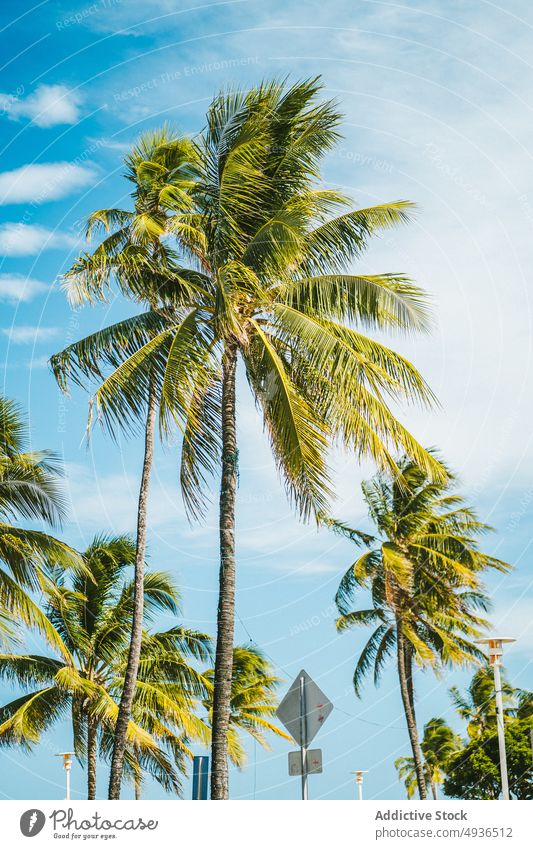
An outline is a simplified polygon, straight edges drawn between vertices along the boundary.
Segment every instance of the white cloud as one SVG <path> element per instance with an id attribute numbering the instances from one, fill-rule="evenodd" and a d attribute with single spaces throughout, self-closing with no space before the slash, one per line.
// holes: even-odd
<path id="1" fill-rule="evenodd" d="M 75 124 L 79 118 L 79 96 L 63 85 L 40 85 L 34 92 L 24 99 L 5 94 L 0 94 L 0 108 L 12 119 L 28 118 L 37 126 L 46 128 L 61 124 Z"/>
<path id="2" fill-rule="evenodd" d="M 0 173 L 0 205 L 29 202 L 30 201 L 37 204 L 62 198 L 79 188 L 89 185 L 95 176 L 94 170 L 68 162 L 25 165 L 11 171 Z"/>
<path id="3" fill-rule="evenodd" d="M 132 145 L 132 142 L 122 142 L 110 137 L 88 137 L 86 142 L 90 145 L 98 149 L 103 149 L 124 152 L 129 151 Z"/>
<path id="4" fill-rule="evenodd" d="M 85 530 L 99 529 L 106 527 L 116 533 L 128 532 L 134 530 L 137 507 L 139 480 L 137 476 L 125 470 L 107 474 L 98 473 L 88 466 L 69 462 L 66 467 L 67 476 L 66 481 L 70 503 L 70 517 L 72 522 Z M 152 531 L 168 523 L 175 524 L 177 516 L 184 514 L 177 486 L 167 486 L 156 478 L 153 483 L 150 501 L 150 505 L 157 505 L 157 509 L 150 509 L 150 527 Z"/>
<path id="5" fill-rule="evenodd" d="M 60 232 L 54 232 L 38 225 L 29 225 L 22 223 L 8 222 L 0 226 L 0 254 L 7 256 L 20 256 L 35 255 L 46 249 L 63 248 L 73 248 L 77 243 L 77 239 L 69 234 Z"/>
<path id="6" fill-rule="evenodd" d="M 1 328 L 2 334 L 10 339 L 13 344 L 26 344 L 31 342 L 36 343 L 44 341 L 54 337 L 58 334 L 60 329 L 55 327 L 34 326 L 26 325 L 21 325 L 8 328 Z"/>
<path id="7" fill-rule="evenodd" d="M 27 277 L 21 274 L 11 273 L 0 274 L 0 300 L 16 303 L 21 302 L 28 302 L 38 295 L 50 289 L 49 285 L 36 279 Z"/>

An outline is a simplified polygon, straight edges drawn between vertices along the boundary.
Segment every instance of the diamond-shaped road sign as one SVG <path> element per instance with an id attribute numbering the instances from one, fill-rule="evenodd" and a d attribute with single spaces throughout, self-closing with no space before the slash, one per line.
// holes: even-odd
<path id="1" fill-rule="evenodd" d="M 322 749 L 310 749 L 307 751 L 306 760 L 307 774 L 317 774 L 322 773 Z M 302 774 L 302 754 L 299 749 L 297 752 L 288 752 L 288 767 L 290 776 L 298 776 Z"/>
<path id="2" fill-rule="evenodd" d="M 294 739 L 299 746 L 307 746 L 313 739 L 332 711 L 333 705 L 317 685 L 304 670 L 301 670 L 290 687 L 287 693 L 277 708 L 276 715 Z M 303 682 L 305 712 L 305 723 L 301 721 L 302 678 Z M 306 739 L 302 739 L 302 726 L 306 731 Z"/>

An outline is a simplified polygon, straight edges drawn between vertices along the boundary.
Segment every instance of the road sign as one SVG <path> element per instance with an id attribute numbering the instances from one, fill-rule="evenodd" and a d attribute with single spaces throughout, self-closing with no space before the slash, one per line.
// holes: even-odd
<path id="1" fill-rule="evenodd" d="M 308 749 L 306 755 L 307 774 L 317 774 L 322 773 L 322 749 Z M 301 750 L 293 752 L 289 752 L 288 758 L 289 776 L 298 776 L 302 774 L 302 763 Z"/>
<path id="2" fill-rule="evenodd" d="M 276 714 L 278 718 L 289 732 L 299 746 L 307 746 L 314 738 L 332 711 L 333 705 L 317 685 L 303 669 L 295 679 L 277 709 Z M 302 678 L 305 691 L 305 723 L 301 723 L 301 684 Z"/>
<path id="3" fill-rule="evenodd" d="M 195 756 L 193 759 L 193 775 L 192 798 L 194 800 L 207 800 L 208 796 L 209 756 Z"/>

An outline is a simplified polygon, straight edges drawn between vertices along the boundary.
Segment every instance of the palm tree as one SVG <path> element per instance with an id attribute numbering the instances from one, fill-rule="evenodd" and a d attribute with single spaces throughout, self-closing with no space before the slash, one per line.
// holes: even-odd
<path id="1" fill-rule="evenodd" d="M 507 564 L 480 551 L 478 537 L 491 529 L 478 520 L 475 513 L 452 488 L 454 480 L 450 472 L 446 483 L 432 482 L 415 462 L 406 458 L 400 462 L 401 478 L 381 474 L 362 484 L 363 495 L 371 518 L 380 533 L 377 537 L 361 533 L 333 520 L 327 522 L 331 527 L 356 543 L 369 546 L 344 575 L 336 599 L 340 615 L 336 625 L 340 631 L 359 625 L 377 625 L 360 655 L 354 674 L 354 689 L 359 696 L 363 678 L 373 665 L 376 684 L 389 654 L 395 652 L 401 694 L 415 767 L 420 798 L 426 798 L 426 782 L 415 717 L 413 678 L 413 664 L 438 669 L 447 664 L 466 664 L 479 661 L 484 657 L 472 641 L 488 623 L 476 611 L 487 609 L 488 602 L 479 579 L 483 571 L 493 568 L 503 571 L 509 568 Z M 371 607 L 351 611 L 354 596 L 362 589 L 371 590 Z"/>
<path id="2" fill-rule="evenodd" d="M 494 675 L 490 666 L 486 663 L 476 671 L 470 682 L 466 694 L 462 695 L 457 687 L 450 688 L 449 692 L 454 706 L 459 716 L 467 722 L 467 731 L 469 739 L 474 739 L 481 736 L 486 730 L 496 730 L 496 715 L 494 681 Z M 524 691 L 514 689 L 507 681 L 502 680 L 502 694 L 504 706 L 504 719 L 518 715 L 524 719 L 527 715 L 527 706 L 531 699 L 531 694 Z"/>
<path id="3" fill-rule="evenodd" d="M 22 746 L 29 749 L 40 740 L 41 735 L 68 712 L 72 719 L 74 750 L 79 758 L 87 761 L 88 799 L 95 799 L 98 746 L 102 756 L 108 757 L 118 714 L 117 703 L 123 686 L 134 605 L 134 583 L 125 577 L 125 572 L 136 561 L 136 544 L 127 536 L 110 537 L 101 535 L 95 538 L 84 554 L 88 572 L 73 579 L 71 588 L 57 575 L 58 585 L 46 592 L 47 602 L 44 612 L 68 649 L 70 662 L 66 663 L 64 657 L 9 654 L 0 655 L 0 676 L 23 686 L 28 691 L 0 709 L 0 744 Z M 205 635 L 177 627 L 160 634 L 145 634 L 141 654 L 142 675 L 133 701 L 133 721 L 129 722 L 124 770 L 127 776 L 137 777 L 140 769 L 148 770 L 168 791 L 180 792 L 179 774 L 184 771 L 184 757 L 190 754 L 186 739 L 208 740 L 208 728 L 194 717 L 195 699 L 205 694 L 208 683 L 189 663 L 189 659 L 206 660 L 209 655 L 209 640 Z M 148 623 L 159 610 L 177 614 L 179 597 L 174 585 L 163 572 L 149 572 L 145 574 L 144 618 Z"/>
<path id="4" fill-rule="evenodd" d="M 152 338 L 166 325 L 164 315 L 158 311 L 159 291 L 168 266 L 173 264 L 174 254 L 161 240 L 169 214 L 190 206 L 186 191 L 190 186 L 195 151 L 188 139 L 176 137 L 167 127 L 157 132 L 144 134 L 125 160 L 126 177 L 133 185 L 133 210 L 103 209 L 94 212 L 88 219 L 86 234 L 88 239 L 101 230 L 108 234 L 92 254 L 84 254 L 76 262 L 66 278 L 75 282 L 68 289 L 72 304 L 104 300 L 114 280 L 123 293 L 148 305 L 148 311 L 115 324 L 66 349 L 51 359 L 52 368 L 61 388 L 67 392 L 69 378 L 80 384 L 83 378 L 103 379 L 105 366 L 117 367 L 121 359 Z M 159 395 L 156 374 L 150 369 L 145 377 L 136 409 L 144 424 L 144 454 L 138 499 L 135 574 L 134 610 L 129 654 L 114 739 L 109 791 L 109 798 L 118 800 L 126 743 L 127 728 L 131 713 L 141 648 L 143 608 L 143 573 L 146 548 L 148 499 L 154 452 L 154 435 Z M 174 275 L 173 298 L 177 303 L 180 288 L 188 289 L 187 283 Z"/>
<path id="5" fill-rule="evenodd" d="M 421 749 L 424 759 L 424 773 L 426 784 L 430 787 L 434 801 L 438 799 L 438 786 L 443 783 L 447 764 L 450 757 L 461 748 L 462 744 L 459 736 L 455 734 L 442 718 L 437 717 L 430 720 L 424 727 L 424 732 L 421 744 Z M 408 798 L 412 799 L 417 789 L 417 775 L 413 757 L 402 757 L 395 760 L 395 765 L 400 779 L 404 781 Z"/>
<path id="6" fill-rule="evenodd" d="M 461 739 L 446 723 L 444 719 L 437 717 L 430 720 L 424 727 L 424 734 L 421 744 L 421 748 L 425 763 L 427 765 L 428 783 L 431 788 L 434 800 L 438 799 L 438 788 L 443 782 L 449 758 L 462 747 Z"/>
<path id="7" fill-rule="evenodd" d="M 289 741 L 293 739 L 270 720 L 275 714 L 278 702 L 276 692 L 280 679 L 274 675 L 271 664 L 257 647 L 248 645 L 234 647 L 229 727 L 228 732 L 228 755 L 233 764 L 239 767 L 243 767 L 247 758 L 240 737 L 240 732 L 248 734 L 265 749 L 270 749 L 265 733 L 272 733 Z M 212 697 L 203 703 L 208 711 L 210 724 L 212 721 Z M 214 682 L 215 669 L 209 669 L 203 674 L 210 682 Z"/>
<path id="8" fill-rule="evenodd" d="M 414 440 L 388 407 L 386 397 L 430 403 L 434 397 L 416 370 L 402 357 L 362 332 L 366 329 L 426 330 L 428 319 L 422 292 L 402 275 L 353 275 L 349 264 L 360 256 L 374 232 L 406 221 L 412 205 L 402 201 L 354 211 L 344 194 L 319 187 L 321 160 L 337 141 L 340 116 L 332 101 L 318 102 L 320 82 L 312 79 L 290 87 L 272 82 L 245 92 L 221 93 L 208 110 L 207 127 L 195 142 L 197 156 L 195 184 L 189 191 L 193 206 L 170 215 L 166 226 L 191 268 L 167 264 L 159 282 L 159 328 L 143 345 L 142 334 L 98 336 L 70 348 L 69 367 L 83 373 L 99 357 L 117 368 L 99 387 L 93 399 L 101 419 L 110 429 L 130 427 L 145 406 L 149 375 L 160 388 L 160 422 L 164 431 L 177 424 L 182 432 L 181 483 L 186 506 L 192 517 L 203 515 L 209 478 L 220 469 L 220 567 L 214 690 L 211 795 L 214 800 L 228 798 L 227 751 L 233 655 L 235 594 L 235 522 L 238 451 L 236 428 L 236 379 L 238 358 L 242 360 L 252 395 L 261 410 L 276 461 L 290 497 L 304 518 L 325 511 L 330 487 L 326 458 L 328 445 L 336 436 L 360 455 L 372 456 L 382 468 L 397 472 L 393 450 L 407 450 L 431 476 L 442 477 L 441 465 Z M 81 294 L 101 292 L 100 277 L 75 268 L 70 278 L 71 289 Z"/>
<path id="9" fill-rule="evenodd" d="M 15 523 L 36 520 L 52 526 L 59 526 L 65 516 L 65 505 L 59 486 L 61 471 L 57 458 L 49 451 L 28 450 L 28 428 L 20 409 L 13 401 L 0 395 L 0 636 L 5 642 L 15 635 L 13 622 L 22 622 L 38 630 L 68 659 L 68 651 L 62 641 L 29 593 L 49 588 L 51 571 L 55 569 L 82 569 L 83 565 L 79 555 L 65 543 L 42 531 L 20 527 Z"/>

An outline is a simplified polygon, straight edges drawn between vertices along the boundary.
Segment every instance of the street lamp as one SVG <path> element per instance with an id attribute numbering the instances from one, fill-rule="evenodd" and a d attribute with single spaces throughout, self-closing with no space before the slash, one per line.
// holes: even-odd
<path id="1" fill-rule="evenodd" d="M 369 771 L 367 770 L 357 770 L 351 774 L 355 774 L 355 779 L 358 791 L 358 798 L 361 802 L 363 799 L 363 775 Z"/>
<path id="2" fill-rule="evenodd" d="M 72 761 L 72 756 L 76 753 L 72 752 L 64 752 L 62 753 L 57 753 L 56 756 L 63 758 L 63 766 L 66 772 L 66 800 L 70 800 L 70 777 Z"/>
<path id="3" fill-rule="evenodd" d="M 490 637 L 475 641 L 479 644 L 488 646 L 489 664 L 493 667 L 494 673 L 497 724 L 502 794 L 503 800 L 509 800 L 509 793 L 506 752 L 504 726 L 504 720 L 502 690 L 500 669 L 501 667 L 501 659 L 503 652 L 503 644 L 516 642 L 514 638 Z"/>

